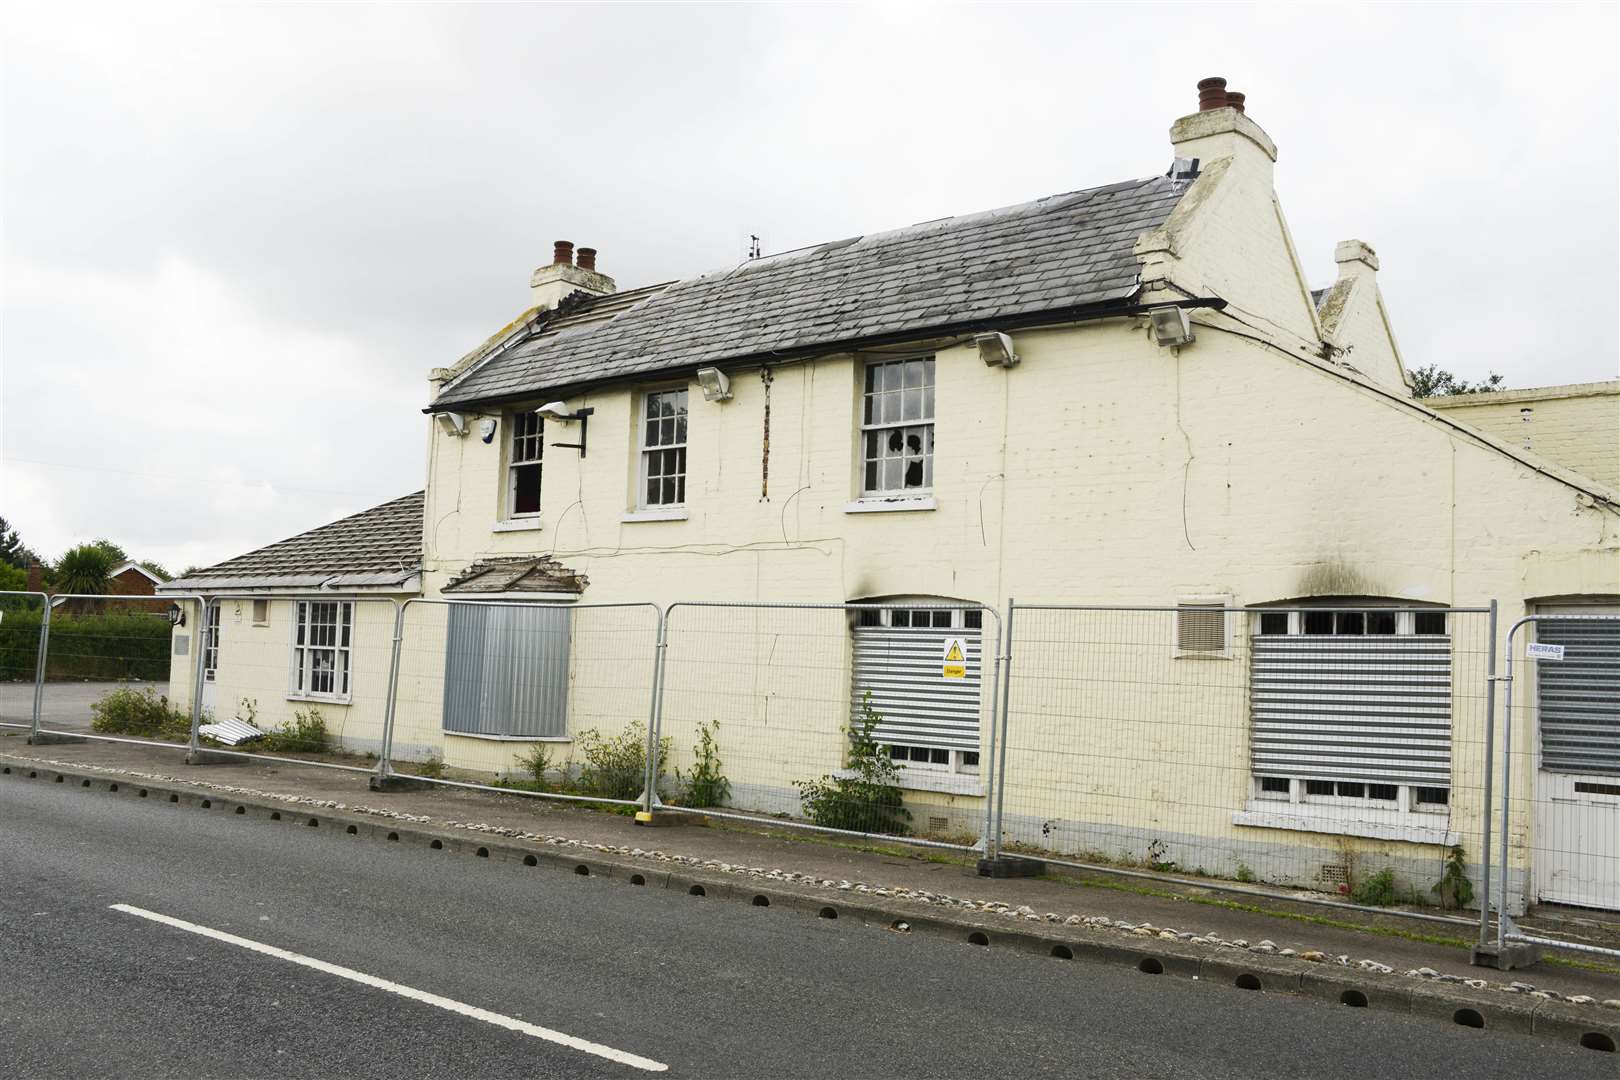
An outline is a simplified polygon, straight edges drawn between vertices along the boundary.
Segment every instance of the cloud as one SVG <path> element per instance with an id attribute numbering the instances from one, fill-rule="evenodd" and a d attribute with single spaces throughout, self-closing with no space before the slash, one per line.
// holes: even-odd
<path id="1" fill-rule="evenodd" d="M 338 5 L 111 7 L 14 6 L 0 98 L 4 282 L 0 403 L 4 512 L 45 553 L 102 533 L 172 564 L 215 561 L 421 486 L 426 370 L 452 361 L 524 307 L 527 275 L 560 236 L 601 249 L 601 266 L 627 287 L 710 270 L 739 260 L 754 232 L 774 251 L 1164 170 L 1170 121 L 1192 108 L 1197 77 L 1226 74 L 1279 145 L 1278 188 L 1313 285 L 1331 281 L 1333 244 L 1353 236 L 1374 244 L 1384 262 L 1380 278 L 1409 365 L 1435 362 L 1473 378 L 1501 370 L 1515 386 L 1615 377 L 1614 348 L 1591 347 L 1585 328 L 1617 320 L 1615 10 L 1612 6 L 1454 7 L 1283 5 L 474 6 Z"/>

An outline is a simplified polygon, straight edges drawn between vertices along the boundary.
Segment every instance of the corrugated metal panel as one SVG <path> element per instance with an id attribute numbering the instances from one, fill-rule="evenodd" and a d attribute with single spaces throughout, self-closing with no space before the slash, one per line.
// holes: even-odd
<path id="1" fill-rule="evenodd" d="M 858 627 L 854 632 L 854 715 L 860 718 L 864 695 L 870 690 L 872 708 L 883 717 L 875 732 L 880 743 L 978 751 L 982 665 L 981 631 L 973 629 Z M 944 678 L 942 672 L 944 650 L 948 637 L 962 638 L 966 646 L 966 677 Z"/>
<path id="2" fill-rule="evenodd" d="M 1265 775 L 1449 786 L 1451 758 L 1451 642 L 1449 636 L 1266 636 L 1253 637 L 1251 688 L 1254 772 Z"/>
<path id="3" fill-rule="evenodd" d="M 445 731 L 487 735 L 545 737 L 565 735 L 571 614 L 568 609 L 544 606 L 452 605 L 448 610 L 443 725 Z"/>
<path id="4" fill-rule="evenodd" d="M 1620 620 L 1577 619 L 1537 621 L 1536 640 L 1566 647 L 1563 661 L 1536 660 L 1537 688 L 1543 769 L 1556 772 L 1620 774 Z"/>

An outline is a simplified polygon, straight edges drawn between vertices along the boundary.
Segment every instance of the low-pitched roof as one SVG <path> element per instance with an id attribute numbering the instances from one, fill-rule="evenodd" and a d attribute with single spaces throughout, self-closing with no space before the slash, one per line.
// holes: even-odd
<path id="1" fill-rule="evenodd" d="M 214 592 L 231 589 L 266 589 L 366 588 L 390 591 L 416 591 L 422 555 L 424 493 L 419 491 L 198 571 L 158 587 L 163 592 Z"/>
<path id="2" fill-rule="evenodd" d="M 580 594 L 587 583 L 585 578 L 548 556 L 495 558 L 476 562 L 457 575 L 443 587 L 443 593 L 461 595 L 526 593 L 543 594 Z"/>
<path id="3" fill-rule="evenodd" d="M 958 327 L 1121 303 L 1139 291 L 1139 262 L 1133 251 L 1138 236 L 1165 223 L 1189 183 L 1157 176 L 1057 195 L 1019 205 L 851 238 L 745 262 L 730 270 L 574 305 L 559 315 L 541 313 L 529 328 L 445 384 L 433 409 L 510 399 L 608 380 L 855 344 Z M 582 318 L 593 309 L 612 312 L 611 318 Z"/>

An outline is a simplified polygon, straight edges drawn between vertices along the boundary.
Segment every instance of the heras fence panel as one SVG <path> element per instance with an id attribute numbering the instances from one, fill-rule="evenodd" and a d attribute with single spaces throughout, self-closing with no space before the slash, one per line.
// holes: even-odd
<path id="1" fill-rule="evenodd" d="M 174 686 L 172 653 L 189 648 L 190 630 L 202 621 L 205 601 L 199 596 L 143 596 L 123 594 L 58 594 L 51 596 L 47 630 L 41 635 L 44 657 L 38 717 L 30 732 L 31 742 L 96 741 L 170 745 L 185 750 L 193 722 L 188 688 Z"/>
<path id="2" fill-rule="evenodd" d="M 1483 873 L 1484 743 L 1488 728 L 1489 611 L 1379 607 L 1238 609 L 1215 603 L 1159 608 L 1116 608 L 1018 604 L 1009 607 L 1009 679 L 996 838 L 1002 851 L 1082 867 L 1169 877 L 1240 890 L 1282 885 L 1315 902 L 1396 909 L 1462 924 L 1462 916 L 1445 913 L 1472 903 Z"/>
<path id="3" fill-rule="evenodd" d="M 1508 632 L 1503 668 L 1503 763 L 1497 820 L 1509 822 L 1496 852 L 1498 874 L 1495 903 L 1510 914 L 1496 926 L 1499 939 L 1620 957 L 1620 933 L 1615 930 L 1615 912 L 1620 910 L 1620 616 L 1607 609 L 1562 609 L 1521 619 Z"/>
<path id="4" fill-rule="evenodd" d="M 190 704 L 189 692 L 182 698 L 182 686 L 195 686 L 200 700 L 190 746 L 206 756 L 294 761 L 351 772 L 371 772 L 381 747 L 400 603 L 392 597 L 327 593 L 273 595 L 245 593 L 209 596 L 202 622 L 196 628 L 194 648 L 182 649 L 177 635 L 171 684 L 174 700 Z"/>
<path id="5" fill-rule="evenodd" d="M 555 799 L 633 805 L 643 803 L 647 742 L 663 613 L 654 603 L 586 605 L 498 600 L 411 599 L 404 607 L 395 694 L 381 775 L 398 774 L 446 786 L 481 788 Z"/>
<path id="6" fill-rule="evenodd" d="M 46 594 L 40 592 L 4 591 L 0 593 L 0 728 L 15 730 L 31 729 L 41 701 L 44 672 L 45 643 L 44 636 L 48 629 L 49 608 Z"/>
<path id="7" fill-rule="evenodd" d="M 980 844 L 989 804 L 992 719 L 999 667 L 999 620 L 993 608 L 921 601 L 863 604 L 676 603 L 669 608 L 662 673 L 657 756 L 663 774 L 657 790 L 667 809 L 848 834 L 881 836 L 923 845 L 972 849 Z"/>

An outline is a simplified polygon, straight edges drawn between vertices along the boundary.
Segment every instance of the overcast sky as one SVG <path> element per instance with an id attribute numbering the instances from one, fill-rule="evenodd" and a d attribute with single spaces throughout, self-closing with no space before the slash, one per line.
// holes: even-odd
<path id="1" fill-rule="evenodd" d="M 1615 5 L 1115 6 L 715 6 L 329 5 L 169 8 L 145 3 L 100 9 L 58 3 L 7 7 L 3 62 L 3 358 L 0 511 L 45 556 L 101 535 L 175 570 L 228 557 L 421 487 L 425 467 L 427 369 L 449 363 L 527 306 L 527 276 L 560 237 L 600 249 L 599 267 L 627 287 L 715 269 L 742 258 L 751 232 L 773 251 L 1159 172 L 1169 164 L 1168 125 L 1196 107 L 1195 80 L 1221 73 L 1280 147 L 1277 186 L 1313 286 L 1331 282 L 1335 241 L 1360 237 L 1380 252 L 1382 286 L 1409 366 L 1434 362 L 1472 378 L 1500 371 L 1514 387 L 1617 377 L 1617 29 Z"/>

